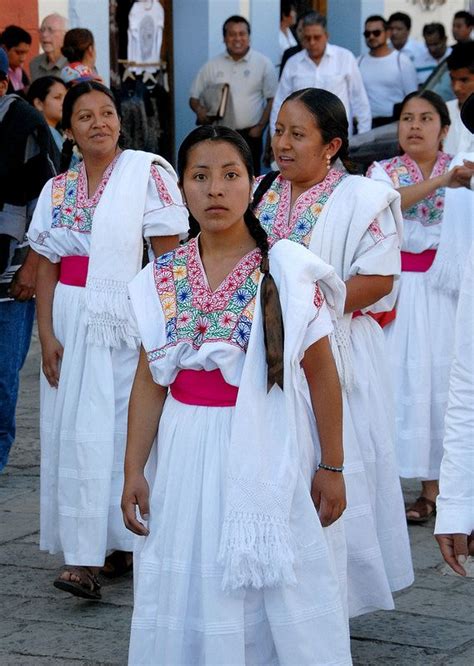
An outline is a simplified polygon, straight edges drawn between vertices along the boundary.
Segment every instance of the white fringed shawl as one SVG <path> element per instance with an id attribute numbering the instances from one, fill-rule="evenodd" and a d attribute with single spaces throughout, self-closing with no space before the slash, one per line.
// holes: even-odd
<path id="1" fill-rule="evenodd" d="M 334 267 L 338 275 L 345 281 L 350 278 L 350 270 L 353 263 L 357 248 L 372 221 L 383 213 L 393 215 L 401 245 L 403 222 L 400 206 L 400 196 L 390 185 L 359 176 L 349 176 L 342 180 L 332 193 L 324 207 L 313 230 L 309 249 L 326 262 Z M 332 348 L 342 385 L 347 392 L 353 387 L 354 379 L 350 348 L 350 327 L 353 313 L 349 313 L 340 318 L 331 337 Z M 394 307 L 396 292 L 394 288 L 391 300 L 384 297 L 384 309 Z M 377 311 L 376 304 L 370 310 Z"/>
<path id="2" fill-rule="evenodd" d="M 127 285 L 140 270 L 143 251 L 143 221 L 151 164 L 156 163 L 165 169 L 176 179 L 176 175 L 170 164 L 160 156 L 141 151 L 127 150 L 120 155 L 95 211 L 92 225 L 89 264 L 86 286 L 86 305 L 88 312 L 88 325 L 87 342 L 94 345 L 118 348 L 123 343 L 132 348 L 137 348 L 140 340 L 128 296 Z"/>
<path id="3" fill-rule="evenodd" d="M 285 334 L 284 365 L 284 392 L 277 385 L 267 394 L 267 373 L 259 287 L 257 295 L 253 324 L 239 389 L 230 443 L 224 520 L 218 560 L 224 565 L 223 588 L 228 590 L 248 586 L 257 588 L 295 583 L 294 565 L 297 555 L 290 528 L 290 513 L 299 469 L 298 430 L 300 421 L 297 417 L 298 405 L 296 395 L 298 382 L 301 377 L 300 354 L 307 327 L 313 312 L 314 282 L 318 281 L 334 318 L 342 316 L 345 298 L 345 287 L 332 268 L 301 246 L 288 240 L 281 240 L 270 250 L 270 270 L 278 287 L 284 320 Z M 312 448 L 315 444 L 308 440 L 307 445 Z"/>
<path id="4" fill-rule="evenodd" d="M 467 188 L 445 188 L 444 209 L 440 240 L 435 259 L 431 267 L 427 272 L 427 276 L 430 282 L 436 289 L 458 296 L 463 273 L 471 246 L 474 239 L 474 192 Z M 474 161 L 474 153 L 459 153 L 453 159 L 449 167 L 450 170 L 457 165 L 462 165 L 464 160 Z"/>

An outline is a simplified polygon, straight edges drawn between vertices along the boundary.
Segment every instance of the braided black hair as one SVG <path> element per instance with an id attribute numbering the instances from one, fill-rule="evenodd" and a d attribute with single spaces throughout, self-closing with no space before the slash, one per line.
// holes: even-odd
<path id="1" fill-rule="evenodd" d="M 269 269 L 269 246 L 267 234 L 249 205 L 244 214 L 244 221 L 249 232 L 261 253 L 261 260 L 260 269 L 263 274 L 263 278 L 260 291 L 267 365 L 267 385 L 269 391 L 276 382 L 283 390 L 283 360 L 284 340 L 283 317 L 277 288 Z M 182 184 L 190 150 L 198 144 L 204 141 L 225 142 L 231 145 L 236 149 L 245 165 L 251 183 L 254 175 L 252 154 L 245 140 L 235 131 L 223 126 L 201 126 L 192 131 L 184 140 L 178 151 L 177 170 L 180 183 Z M 189 211 L 189 233 L 188 238 L 196 237 L 200 230 L 199 224 Z"/>

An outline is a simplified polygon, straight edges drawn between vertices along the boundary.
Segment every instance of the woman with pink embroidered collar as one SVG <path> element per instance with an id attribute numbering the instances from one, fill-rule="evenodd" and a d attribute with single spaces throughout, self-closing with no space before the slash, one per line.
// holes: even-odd
<path id="1" fill-rule="evenodd" d="M 255 193 L 256 214 L 272 242 L 284 237 L 304 245 L 332 266 L 345 283 L 347 291 L 344 316 L 340 317 L 332 337 L 332 345 L 344 390 L 344 448 L 346 463 L 350 471 L 347 477 L 348 512 L 344 516 L 348 556 L 347 568 L 349 611 L 351 617 L 379 609 L 393 609 L 392 591 L 405 587 L 413 581 L 413 574 L 403 502 L 391 437 L 390 408 L 391 397 L 386 377 L 384 339 L 380 326 L 367 312 L 392 310 L 394 298 L 392 289 L 400 269 L 400 225 L 399 196 L 387 186 L 348 173 L 348 121 L 343 104 L 333 93 L 320 89 L 309 88 L 294 93 L 287 98 L 279 111 L 272 147 L 280 172 L 260 197 L 266 182 L 262 179 Z"/>
<path id="2" fill-rule="evenodd" d="M 423 479 L 420 497 L 406 508 L 408 522 L 422 523 L 434 516 L 442 451 L 444 424 L 452 350 L 459 278 L 463 254 L 470 246 L 468 225 L 472 225 L 472 193 L 467 189 L 473 173 L 474 163 L 460 159 L 458 166 L 452 166 L 452 158 L 441 150 L 450 125 L 450 117 L 444 101 L 435 93 L 427 91 L 408 95 L 402 105 L 399 127 L 399 141 L 403 155 L 372 164 L 368 173 L 371 178 L 389 183 L 400 193 L 404 222 L 402 253 L 402 272 L 394 322 L 385 328 L 396 401 L 396 446 L 400 477 Z"/>
<path id="3" fill-rule="evenodd" d="M 113 577 L 131 569 L 132 539 L 122 523 L 119 501 L 122 485 L 128 398 L 138 358 L 139 337 L 128 300 L 127 283 L 141 270 L 144 237 L 157 256 L 178 244 L 178 234 L 187 233 L 187 215 L 172 167 L 159 156 L 119 148 L 120 119 L 112 92 L 98 82 L 87 82 L 70 89 L 63 101 L 63 123 L 67 137 L 62 155 L 64 172 L 49 181 L 41 192 L 29 232 L 30 246 L 40 255 L 37 294 L 38 322 L 43 368 L 41 375 L 41 549 L 51 553 L 64 552 L 65 566 L 53 585 L 82 598 L 97 599 L 101 597 L 97 574 L 111 550 L 104 573 Z M 83 155 L 83 162 L 69 166 L 73 142 Z"/>

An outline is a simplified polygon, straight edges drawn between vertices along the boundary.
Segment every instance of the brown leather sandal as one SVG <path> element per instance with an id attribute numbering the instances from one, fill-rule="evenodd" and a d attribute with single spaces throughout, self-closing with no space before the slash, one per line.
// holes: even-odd
<path id="1" fill-rule="evenodd" d="M 412 523 L 418 523 L 416 524 L 427 522 L 432 517 L 436 515 L 436 503 L 433 501 L 423 496 L 419 496 L 416 501 L 405 509 L 406 513 L 407 522 Z M 418 517 L 410 516 L 407 514 L 410 512 L 415 512 L 419 514 Z"/>
<path id="2" fill-rule="evenodd" d="M 97 600 L 101 599 L 100 587 L 101 586 L 97 577 L 88 566 L 75 566 L 65 565 L 61 570 L 59 575 L 54 581 L 54 586 L 59 589 L 70 593 L 78 597 L 93 600 Z M 77 576 L 79 581 L 66 580 L 60 576 L 65 572 Z"/>

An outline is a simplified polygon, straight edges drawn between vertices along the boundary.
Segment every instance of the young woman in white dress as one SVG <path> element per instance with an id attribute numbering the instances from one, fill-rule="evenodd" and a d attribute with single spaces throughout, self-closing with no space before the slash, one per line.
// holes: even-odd
<path id="1" fill-rule="evenodd" d="M 351 664 L 347 616 L 333 548 L 337 542 L 343 557 L 344 540 L 339 519 L 344 509 L 341 396 L 337 372 L 327 336 L 332 329 L 330 307 L 341 310 L 345 291 L 333 269 L 296 244 L 283 241 L 269 251 L 266 234 L 249 208 L 253 177 L 252 158 L 246 143 L 235 131 L 222 127 L 203 127 L 192 131 L 179 150 L 178 165 L 181 187 L 190 212 L 190 241 L 147 267 L 128 285 L 142 340 L 142 351 L 131 395 L 122 507 L 126 526 L 140 537 L 134 559 L 135 595 L 129 663 L 180 666 L 195 664 L 281 665 Z"/>
<path id="2" fill-rule="evenodd" d="M 40 548 L 51 553 L 63 552 L 66 566 L 54 582 L 55 586 L 77 596 L 98 599 L 101 595 L 97 574 L 109 553 L 105 574 L 117 575 L 131 569 L 132 540 L 123 525 L 120 508 L 128 399 L 138 357 L 139 340 L 128 301 L 126 285 L 142 267 L 144 236 L 157 254 L 177 245 L 179 235 L 188 231 L 187 215 L 172 168 L 160 157 L 137 151 L 121 151 L 118 145 L 120 122 L 113 93 L 101 84 L 91 82 L 76 85 L 66 94 L 63 107 L 63 121 L 69 140 L 66 149 L 76 142 L 84 159 L 48 182 L 40 195 L 29 232 L 31 248 L 40 254 L 37 294 L 38 322 L 42 354 L 40 430 L 41 438 L 41 527 Z"/>
<path id="3" fill-rule="evenodd" d="M 396 307 L 396 318 L 385 330 L 396 404 L 396 447 L 400 477 L 422 479 L 420 497 L 406 509 L 409 522 L 425 522 L 436 512 L 435 501 L 439 491 L 438 481 L 443 448 L 444 421 L 448 395 L 449 374 L 453 352 L 455 316 L 461 274 L 473 237 L 474 193 L 468 189 L 474 166 L 473 162 L 456 161 L 442 150 L 442 143 L 449 129 L 450 119 L 446 104 L 436 93 L 425 91 L 408 95 L 402 104 L 399 126 L 399 141 L 403 154 L 372 165 L 367 173 L 371 178 L 389 183 L 400 192 L 404 224 L 402 251 L 402 271 Z"/>

